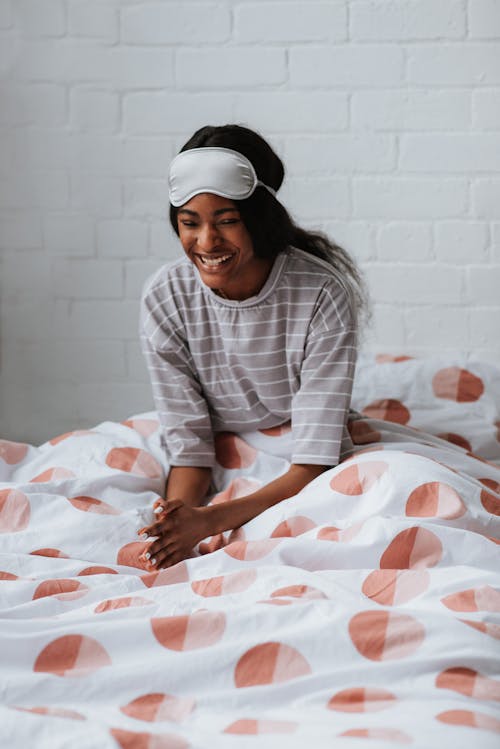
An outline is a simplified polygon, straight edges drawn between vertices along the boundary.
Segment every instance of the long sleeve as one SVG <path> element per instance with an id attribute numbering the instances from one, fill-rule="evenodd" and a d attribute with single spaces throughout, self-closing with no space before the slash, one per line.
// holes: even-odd
<path id="1" fill-rule="evenodd" d="M 346 294 L 330 284 L 321 291 L 313 318 L 310 323 L 300 375 L 300 386 L 292 401 L 293 462 L 335 466 L 339 461 L 343 444 L 347 437 L 346 423 L 350 404 L 356 358 L 357 338 Z"/>
<path id="2" fill-rule="evenodd" d="M 158 412 L 162 434 L 161 440 L 171 466 L 183 466 L 212 467 L 215 462 L 212 427 L 207 405 L 202 393 L 202 388 L 195 375 L 195 370 L 187 343 L 183 338 L 174 315 L 169 315 L 161 302 L 155 301 L 154 297 L 143 296 L 141 307 L 140 340 L 150 377 L 155 405 Z"/>

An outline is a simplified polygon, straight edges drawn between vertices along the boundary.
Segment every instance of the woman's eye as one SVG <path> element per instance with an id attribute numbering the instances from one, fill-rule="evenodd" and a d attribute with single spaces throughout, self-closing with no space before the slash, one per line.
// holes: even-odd
<path id="1" fill-rule="evenodd" d="M 196 225 L 194 222 L 183 220 L 185 221 L 181 221 L 182 225 L 189 227 L 192 227 Z"/>
<path id="2" fill-rule="evenodd" d="M 233 224 L 238 223 L 239 219 L 226 219 L 224 220 L 223 220 L 219 223 L 226 224 Z"/>

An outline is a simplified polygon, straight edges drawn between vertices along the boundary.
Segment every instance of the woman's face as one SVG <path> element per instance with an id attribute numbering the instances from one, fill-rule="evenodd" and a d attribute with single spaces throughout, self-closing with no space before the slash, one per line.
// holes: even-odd
<path id="1" fill-rule="evenodd" d="M 255 256 L 251 238 L 241 218 L 238 208 L 232 200 L 210 193 L 200 193 L 179 208 L 177 217 L 180 241 L 187 256 L 196 265 L 203 283 L 215 291 L 231 299 L 242 300 L 257 294 L 264 284 L 272 264 L 272 260 L 262 259 Z"/>

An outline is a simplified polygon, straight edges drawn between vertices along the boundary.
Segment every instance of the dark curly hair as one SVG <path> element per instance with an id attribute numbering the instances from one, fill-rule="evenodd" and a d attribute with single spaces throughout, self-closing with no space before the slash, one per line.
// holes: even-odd
<path id="1" fill-rule="evenodd" d="M 361 316 L 369 317 L 368 304 L 368 295 L 362 275 L 350 255 L 320 231 L 308 231 L 296 225 L 284 206 L 265 188 L 258 186 L 248 199 L 234 201 L 251 238 L 256 256 L 263 258 L 274 258 L 290 245 L 329 262 L 334 274 L 348 294 L 354 320 L 359 322 Z M 205 126 L 196 131 L 182 147 L 181 152 L 192 149 L 211 146 L 230 148 L 241 153 L 248 158 L 253 165 L 259 180 L 278 191 L 284 179 L 285 170 L 282 161 L 259 133 L 234 123 L 221 126 Z M 175 233 L 179 235 L 177 217 L 178 209 L 170 204 L 170 221 Z"/>

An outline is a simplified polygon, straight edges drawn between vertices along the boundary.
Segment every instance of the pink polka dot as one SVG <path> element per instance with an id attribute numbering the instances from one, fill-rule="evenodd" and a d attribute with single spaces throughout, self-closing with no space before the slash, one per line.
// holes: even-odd
<path id="1" fill-rule="evenodd" d="M 46 470 L 37 476 L 31 479 L 30 483 L 47 483 L 51 482 L 62 481 L 68 478 L 74 478 L 76 473 L 64 467 L 53 467 Z"/>
<path id="2" fill-rule="evenodd" d="M 357 445 L 368 444 L 374 442 L 379 442 L 381 439 L 381 433 L 373 427 L 370 423 L 365 420 L 357 419 L 359 420 L 348 421 L 347 425 L 353 444 Z"/>
<path id="3" fill-rule="evenodd" d="M 307 599 L 326 599 L 327 597 L 323 592 L 318 589 L 311 586 L 303 585 L 291 585 L 276 590 L 271 593 L 271 597 L 289 596 L 294 598 Z"/>
<path id="4" fill-rule="evenodd" d="M 239 719 L 224 729 L 223 733 L 246 735 L 254 735 L 270 733 L 293 733 L 298 726 L 298 723 L 287 721 L 266 720 L 246 719 Z"/>
<path id="5" fill-rule="evenodd" d="M 437 720 L 446 724 L 464 726 L 500 732 L 500 721 L 492 716 L 475 711 L 463 710 L 452 710 L 442 712 L 436 716 Z"/>
<path id="6" fill-rule="evenodd" d="M 61 600 L 76 599 L 85 595 L 88 591 L 88 587 L 78 581 L 70 579 L 54 579 L 45 581 L 38 585 L 33 595 L 32 600 L 50 596 Z"/>
<path id="7" fill-rule="evenodd" d="M 151 478 L 160 478 L 163 474 L 162 468 L 153 456 L 145 451 L 137 448 L 127 447 L 121 447 L 110 450 L 106 458 L 106 464 L 111 468 L 141 476 Z"/>
<path id="8" fill-rule="evenodd" d="M 50 440 L 50 444 L 55 445 L 71 437 L 78 436 L 85 436 L 94 433 L 90 430 L 76 430 L 65 433 Z"/>
<path id="9" fill-rule="evenodd" d="M 472 448 L 470 442 L 462 436 L 454 433 L 441 433 L 437 435 L 438 437 L 463 448 L 471 452 Z"/>
<path id="10" fill-rule="evenodd" d="M 451 690 L 457 692 L 466 696 L 481 700 L 493 700 L 500 701 L 500 682 L 485 676 L 474 670 L 463 667 L 454 667 L 441 672 L 436 678 L 436 687 Z"/>
<path id="11" fill-rule="evenodd" d="M 117 728 L 112 728 L 110 733 L 122 749 L 189 749 L 189 744 L 182 738 L 173 734 L 161 734 L 139 733 Z"/>
<path id="12" fill-rule="evenodd" d="M 89 512 L 98 514 L 115 515 L 121 514 L 119 510 L 103 501 L 92 497 L 84 496 L 77 496 L 79 497 L 67 498 L 74 508 L 85 512 Z"/>
<path id="13" fill-rule="evenodd" d="M 59 717 L 67 719 L 80 720 L 86 720 L 86 717 L 76 711 L 64 708 L 40 706 L 27 708 L 27 707 L 12 706 L 14 709 L 41 715 L 47 715 L 53 717 Z"/>
<path id="14" fill-rule="evenodd" d="M 260 685 L 282 682 L 308 675 L 312 673 L 310 665 L 299 651 L 285 644 L 277 642 L 267 642 L 258 645 L 245 652 L 239 660 L 235 668 L 234 679 L 237 688 L 241 688 Z"/>
<path id="15" fill-rule="evenodd" d="M 353 496 L 360 495 L 370 490 L 379 480 L 388 468 L 388 464 L 382 461 L 364 461 L 356 464 L 352 464 L 335 475 L 330 482 L 330 486 L 333 490 L 346 495 Z"/>
<path id="16" fill-rule="evenodd" d="M 278 537 L 296 537 L 316 527 L 316 524 L 311 519 L 304 516 L 294 516 L 282 522 L 275 528 L 271 534 L 271 538 Z"/>
<path id="17" fill-rule="evenodd" d="M 363 521 L 343 529 L 338 529 L 340 528 L 326 526 L 320 529 L 317 535 L 317 540 L 322 540 L 347 543 L 357 536 L 365 523 Z"/>
<path id="18" fill-rule="evenodd" d="M 437 517 L 445 519 L 455 519 L 462 516 L 466 511 L 465 505 L 456 491 L 451 487 L 444 483 L 435 481 L 422 484 L 412 491 L 406 504 L 406 515 L 412 517 Z"/>
<path id="19" fill-rule="evenodd" d="M 0 571 L 0 580 L 5 581 L 13 581 L 19 579 L 18 576 L 12 573 L 4 571 Z"/>
<path id="20" fill-rule="evenodd" d="M 349 633 L 354 646 L 366 658 L 376 661 L 400 659 L 409 656 L 415 652 L 422 643 L 425 637 L 425 630 L 422 624 L 411 616 L 384 611 L 365 611 L 355 615 L 349 622 Z"/>
<path id="21" fill-rule="evenodd" d="M 225 575 L 191 582 L 191 588 L 195 593 L 204 597 L 211 597 L 237 593 L 247 590 L 257 578 L 256 570 L 250 569 L 248 570 L 243 570 Z"/>
<path id="22" fill-rule="evenodd" d="M 496 516 L 500 516 L 500 483 L 490 479 L 480 479 L 478 480 L 491 491 L 482 490 L 480 496 L 482 505 L 487 512 Z"/>
<path id="23" fill-rule="evenodd" d="M 500 640 L 500 624 L 496 624 L 484 622 L 480 622 L 462 619 L 460 619 L 461 622 L 480 632 L 492 637 Z"/>
<path id="24" fill-rule="evenodd" d="M 460 403 L 465 402 L 473 402 L 478 400 L 484 392 L 484 385 L 481 379 L 467 370 L 456 367 L 440 369 L 435 375 L 432 381 L 433 390 L 436 397 L 455 401 Z"/>
<path id="25" fill-rule="evenodd" d="M 49 673 L 59 676 L 80 676 L 95 672 L 103 667 L 111 665 L 111 659 L 101 644 L 91 637 L 80 635 L 65 635 L 49 643 L 39 654 L 34 665 L 34 672 Z"/>
<path id="26" fill-rule="evenodd" d="M 146 563 L 140 557 L 145 552 L 148 545 L 148 541 L 143 541 L 139 542 L 132 542 L 125 545 L 118 550 L 116 563 L 120 565 L 124 565 L 141 569 L 146 569 Z"/>
<path id="27" fill-rule="evenodd" d="M 9 533 L 23 531 L 29 524 L 31 512 L 30 503 L 27 496 L 22 492 L 16 489 L 5 489 L 0 491 L 0 533 Z"/>
<path id="28" fill-rule="evenodd" d="M 130 596 L 114 599 L 109 599 L 101 602 L 94 610 L 95 613 L 103 613 L 119 609 L 149 605 L 153 603 L 152 601 L 138 596 Z"/>
<path id="29" fill-rule="evenodd" d="M 361 411 L 367 417 L 400 424 L 406 425 L 411 417 L 410 411 L 398 400 L 394 399 L 383 399 L 372 402 Z"/>
<path id="30" fill-rule="evenodd" d="M 4 440 L 0 440 L 0 459 L 10 465 L 20 464 L 25 457 L 29 448 L 29 444 L 13 442 Z"/>
<path id="31" fill-rule="evenodd" d="M 140 579 L 144 584 L 148 588 L 174 584 L 187 582 L 189 579 L 188 567 L 184 561 L 173 566 L 156 572 L 152 572 L 141 576 Z"/>
<path id="32" fill-rule="evenodd" d="M 329 701 L 327 705 L 328 709 L 344 712 L 351 712 L 358 713 L 378 711 L 390 708 L 397 699 L 390 691 L 383 689 L 370 687 L 366 688 L 360 688 L 350 688 L 337 692 Z"/>
<path id="33" fill-rule="evenodd" d="M 415 358 L 410 356 L 405 355 L 383 354 L 378 354 L 375 358 L 377 364 L 388 363 L 399 363 L 410 360 Z"/>
<path id="34" fill-rule="evenodd" d="M 215 442 L 216 460 L 223 468 L 232 469 L 248 468 L 255 462 L 257 455 L 257 451 L 235 434 L 230 432 L 220 432 L 215 437 Z"/>
<path id="35" fill-rule="evenodd" d="M 394 569 L 382 569 L 371 572 L 363 583 L 362 592 L 371 599 L 382 605 L 400 605 L 414 598 L 427 590 L 430 582 L 430 575 L 426 570 Z"/>
<path id="36" fill-rule="evenodd" d="M 357 728 L 346 730 L 338 736 L 365 738 L 372 739 L 376 739 L 380 741 L 388 741 L 407 744 L 412 743 L 412 738 L 400 730 L 391 728 L 378 727 L 376 728 Z"/>
<path id="37" fill-rule="evenodd" d="M 413 527 L 400 532 L 387 547 L 380 559 L 380 569 L 415 569 L 429 567 L 436 565 L 442 557 L 442 545 L 438 537 L 427 529 L 419 527 Z"/>
<path id="38" fill-rule="evenodd" d="M 209 541 L 205 541 L 200 543 L 198 549 L 201 555 L 209 554 L 223 548 L 226 544 L 225 536 L 221 533 L 215 535 L 211 537 Z"/>
<path id="39" fill-rule="evenodd" d="M 30 552 L 30 555 L 34 555 L 47 557 L 60 558 L 69 558 L 69 556 L 60 550 L 53 548 L 42 548 Z"/>
<path id="40" fill-rule="evenodd" d="M 82 576 L 102 574 L 118 574 L 118 572 L 112 568 L 104 566 L 90 566 L 83 569 L 78 573 L 78 576 Z"/>
<path id="41" fill-rule="evenodd" d="M 258 541 L 237 541 L 230 544 L 224 548 L 224 552 L 236 559 L 243 561 L 254 561 L 262 558 L 268 555 L 280 543 L 280 539 L 267 539 Z"/>
<path id="42" fill-rule="evenodd" d="M 147 419 L 133 419 L 120 422 L 124 425 L 138 432 L 141 436 L 148 437 L 159 429 L 159 422 L 155 420 Z"/>
<path id="43" fill-rule="evenodd" d="M 224 633 L 226 625 L 225 613 L 213 611 L 199 611 L 189 615 L 170 617 L 152 618 L 151 623 L 154 636 L 162 646 L 170 650 L 181 651 L 191 650 L 211 646 L 220 640 Z"/>
<path id="44" fill-rule="evenodd" d="M 490 586 L 487 585 L 468 589 L 451 594 L 441 599 L 442 603 L 449 609 L 462 612 L 467 611 L 479 611 L 500 612 L 500 592 Z"/>
<path id="45" fill-rule="evenodd" d="M 291 431 L 291 422 L 289 421 L 285 423 L 277 426 L 264 429 L 260 429 L 259 432 L 267 436 L 274 437 L 280 436 Z"/>
<path id="46" fill-rule="evenodd" d="M 180 722 L 186 719 L 193 711 L 195 707 L 194 700 L 187 698 L 181 698 L 162 693 L 149 693 L 141 696 L 133 700 L 126 705 L 120 708 L 121 712 L 134 719 L 152 722 L 165 721 Z"/>
<path id="47" fill-rule="evenodd" d="M 241 477 L 237 477 L 231 481 L 227 488 L 220 492 L 211 500 L 210 504 L 217 504 L 230 501 L 237 498 L 244 496 L 253 492 L 260 488 L 261 484 L 258 482 Z"/>

